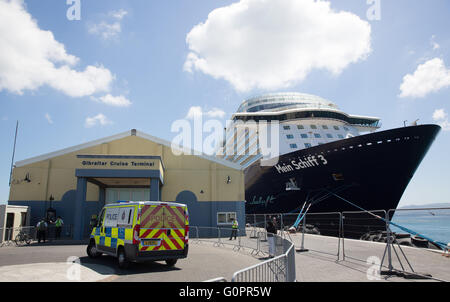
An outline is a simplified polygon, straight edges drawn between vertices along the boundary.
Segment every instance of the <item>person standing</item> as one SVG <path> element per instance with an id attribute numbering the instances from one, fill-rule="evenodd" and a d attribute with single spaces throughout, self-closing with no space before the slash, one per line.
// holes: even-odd
<path id="1" fill-rule="evenodd" d="M 45 219 L 41 219 L 41 221 L 39 221 L 36 227 L 37 227 L 37 231 L 38 243 L 40 243 L 42 239 L 45 244 L 47 228 L 48 226 L 46 222 L 45 223 Z"/>
<path id="2" fill-rule="evenodd" d="M 238 226 L 238 224 L 237 219 L 231 218 L 232 222 L 232 230 L 229 240 L 233 240 L 232 239 L 233 236 L 235 240 L 237 236 Z"/>
<path id="3" fill-rule="evenodd" d="M 267 233 L 267 237 L 269 245 L 269 257 L 272 258 L 274 257 L 276 252 L 275 249 L 275 236 L 277 232 L 276 224 L 276 220 L 274 217 L 273 220 L 269 220 L 267 223 L 266 229 Z"/>
<path id="4" fill-rule="evenodd" d="M 61 231 L 62 231 L 62 227 L 64 224 L 64 223 L 61 217 L 59 215 L 57 219 L 54 223 L 55 225 L 55 240 L 60 239 Z"/>

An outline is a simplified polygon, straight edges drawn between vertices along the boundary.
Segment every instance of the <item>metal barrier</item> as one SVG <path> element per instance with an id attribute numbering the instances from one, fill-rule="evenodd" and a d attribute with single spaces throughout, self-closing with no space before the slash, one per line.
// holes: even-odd
<path id="1" fill-rule="evenodd" d="M 360 250 L 363 250 L 367 247 L 364 241 L 381 242 L 386 239 L 386 222 L 387 212 L 384 210 L 373 210 L 369 211 L 350 211 L 342 212 L 342 223 L 343 251 L 343 260 L 350 259 L 360 261 L 366 263 L 368 257 L 374 256 L 382 258 L 382 254 L 377 254 L 374 250 L 370 250 L 370 255 L 368 254 L 361 258 L 357 255 L 361 254 Z M 345 239 L 352 239 L 361 240 L 360 247 L 357 254 L 352 254 L 351 250 L 345 248 Z"/>
<path id="2" fill-rule="evenodd" d="M 223 277 L 219 277 L 217 278 L 216 278 L 204 281 L 205 282 L 227 282 L 227 280 Z"/>
<path id="3" fill-rule="evenodd" d="M 23 240 L 19 239 L 27 238 L 31 239 L 32 243 L 38 240 L 38 231 L 36 227 L 32 226 L 27 226 L 24 227 L 0 229 L 1 238 L 0 242 L 0 246 L 7 246 L 18 245 L 23 244 Z M 61 227 L 60 231 L 57 232 L 57 228 L 50 224 L 44 232 L 45 236 L 45 241 L 53 242 L 58 240 L 71 239 L 73 238 L 73 229 L 72 225 L 65 225 Z"/>
<path id="4" fill-rule="evenodd" d="M 336 256 L 338 261 L 340 260 L 341 250 L 343 250 L 340 245 L 345 245 L 342 236 L 342 213 L 336 212 L 329 212 L 325 213 L 306 213 L 303 217 L 301 223 L 296 230 L 289 228 L 289 225 L 293 225 L 300 213 L 280 214 L 280 217 L 286 231 L 295 233 L 293 242 L 295 243 L 295 248 L 297 252 L 301 252 L 312 251 L 326 254 Z M 314 237 L 314 235 L 327 235 L 327 237 Z"/>
<path id="5" fill-rule="evenodd" d="M 243 249 L 250 249 L 253 256 L 260 255 L 264 256 L 269 254 L 269 245 L 265 229 L 257 226 L 251 226 L 244 229 L 239 229 L 237 233 L 236 239 L 229 240 L 232 229 L 230 228 L 190 226 L 189 237 L 196 243 L 207 242 L 211 243 L 216 247 L 228 245 L 232 245 L 235 251 Z M 260 275 L 264 275 L 265 281 L 285 281 L 290 282 L 295 281 L 295 253 L 294 244 L 286 238 L 283 238 L 283 232 L 281 236 L 275 235 L 275 257 L 260 264 L 235 273 L 231 282 L 250 281 L 255 282 L 261 280 L 248 276 L 247 271 L 261 270 Z M 212 279 L 206 282 L 224 282 L 227 280 L 223 277 Z M 285 237 L 289 236 L 284 234 Z"/>
<path id="6" fill-rule="evenodd" d="M 348 211 L 340 213 L 306 213 L 303 220 L 296 230 L 297 234 L 292 236 L 295 240 L 295 245 L 301 247 L 297 251 L 313 251 L 337 256 L 337 261 L 348 260 L 358 260 L 373 268 L 371 261 L 378 260 L 380 274 L 395 274 L 407 278 L 416 277 L 427 278 L 441 281 L 448 278 L 448 274 L 441 272 L 440 261 L 434 263 L 434 276 L 424 273 L 417 273 L 417 269 L 425 273 L 430 268 L 429 263 L 422 261 L 424 253 L 433 251 L 444 256 L 449 256 L 450 208 L 425 208 L 360 211 Z M 277 217 L 277 221 L 282 230 L 288 230 L 294 223 L 298 216 L 297 214 L 278 214 L 250 215 L 246 218 L 248 222 L 257 222 L 260 226 L 264 225 L 268 217 Z M 315 228 L 321 236 L 314 236 Z M 418 249 L 422 242 L 424 249 Z M 256 227 L 252 233 L 257 234 Z M 396 228 L 395 223 L 402 227 Z M 259 246 L 258 251 L 264 249 Z M 441 234 L 436 232 L 441 229 Z M 374 245 L 373 241 L 379 243 Z M 321 235 L 330 235 L 326 237 Z"/>
<path id="7" fill-rule="evenodd" d="M 280 246 L 283 248 L 284 253 L 271 259 L 245 269 L 235 272 L 232 278 L 232 282 L 295 282 L 296 278 L 295 271 L 295 254 L 294 245 L 286 239 L 276 235 L 274 235 L 275 238 L 276 252 Z"/>
<path id="8" fill-rule="evenodd" d="M 1 241 L 1 246 L 7 246 L 18 245 L 22 243 L 19 239 L 25 238 L 25 237 L 29 238 L 30 241 L 34 240 L 34 227 L 18 227 L 16 228 L 10 228 L 0 229 L 1 238 L 0 243 Z"/>
<path id="9" fill-rule="evenodd" d="M 419 257 L 420 261 L 416 261 L 411 263 L 410 259 L 418 259 L 418 249 L 409 247 L 413 246 L 420 247 L 429 251 L 440 251 L 444 256 L 450 244 L 445 241 L 450 241 L 448 235 L 450 231 L 450 208 L 446 207 L 444 208 L 426 208 L 404 209 L 392 209 L 387 212 L 386 219 L 386 233 L 387 235 L 386 246 L 380 267 L 380 272 L 384 266 L 388 269 L 381 274 L 388 275 L 398 275 L 411 278 L 427 279 L 431 279 L 439 281 L 450 281 L 448 276 L 441 274 L 437 269 L 433 276 L 425 272 L 429 267 L 426 262 L 422 261 L 422 253 Z M 435 232 L 440 229 L 443 233 Z M 383 262 L 387 259 L 387 265 Z M 444 226 L 447 222 L 447 227 Z M 418 274 L 417 270 L 421 271 Z"/>

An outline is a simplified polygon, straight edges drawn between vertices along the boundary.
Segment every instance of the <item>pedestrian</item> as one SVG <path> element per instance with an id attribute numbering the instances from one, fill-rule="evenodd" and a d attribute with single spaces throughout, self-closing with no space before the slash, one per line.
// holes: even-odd
<path id="1" fill-rule="evenodd" d="M 274 216 L 273 215 L 272 221 L 276 230 L 278 230 L 279 229 L 277 221 L 277 218 Z"/>
<path id="2" fill-rule="evenodd" d="M 232 240 L 233 235 L 235 240 L 236 240 L 238 228 L 238 224 L 237 219 L 231 218 L 232 222 L 232 230 L 229 240 Z"/>
<path id="3" fill-rule="evenodd" d="M 61 217 L 62 216 L 58 216 L 57 220 L 54 222 L 55 226 L 55 239 L 60 239 L 62 228 L 63 224 L 64 226 L 64 222 Z"/>
<path id="4" fill-rule="evenodd" d="M 38 243 L 42 242 L 41 241 L 42 239 L 45 244 L 47 228 L 48 226 L 46 222 L 45 223 L 45 219 L 41 219 L 38 223 L 36 227 L 37 227 L 37 231 Z"/>
<path id="5" fill-rule="evenodd" d="M 267 237 L 269 245 L 269 257 L 272 258 L 275 256 L 275 236 L 277 232 L 276 224 L 276 220 L 275 218 L 272 220 L 268 219 L 270 220 L 267 222 L 266 230 L 267 232 Z"/>

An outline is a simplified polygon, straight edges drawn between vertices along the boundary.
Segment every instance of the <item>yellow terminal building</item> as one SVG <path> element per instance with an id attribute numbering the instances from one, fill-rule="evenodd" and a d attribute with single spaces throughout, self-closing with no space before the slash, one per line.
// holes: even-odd
<path id="1" fill-rule="evenodd" d="M 230 218 L 237 217 L 240 226 L 245 226 L 245 196 L 244 173 L 240 165 L 213 156 L 197 155 L 190 149 L 180 155 L 173 154 L 171 143 L 133 129 L 133 130 L 47 154 L 17 162 L 14 166 L 8 204 L 18 206 L 28 206 L 30 210 L 30 224 L 34 225 L 41 219 L 50 215 L 62 217 L 66 225 L 73 226 L 72 238 L 78 240 L 89 237 L 91 217 L 99 213 L 103 205 L 119 201 L 171 201 L 187 204 L 190 215 L 190 226 L 223 227 L 231 226 Z"/>

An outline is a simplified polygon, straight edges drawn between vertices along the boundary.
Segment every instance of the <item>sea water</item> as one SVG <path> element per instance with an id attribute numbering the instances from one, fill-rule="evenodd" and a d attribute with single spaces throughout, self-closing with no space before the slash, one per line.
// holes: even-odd
<path id="1" fill-rule="evenodd" d="M 392 220 L 392 222 L 409 229 L 415 232 L 434 240 L 445 244 L 450 243 L 450 209 L 438 210 L 437 208 L 432 210 L 397 210 Z M 391 226 L 391 231 L 399 233 L 406 233 L 406 232 L 394 226 Z"/>

